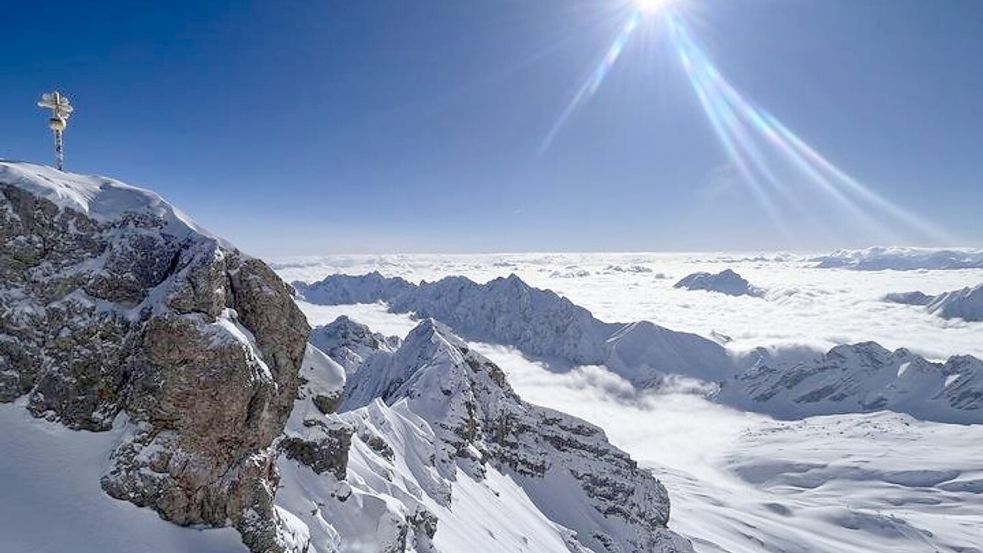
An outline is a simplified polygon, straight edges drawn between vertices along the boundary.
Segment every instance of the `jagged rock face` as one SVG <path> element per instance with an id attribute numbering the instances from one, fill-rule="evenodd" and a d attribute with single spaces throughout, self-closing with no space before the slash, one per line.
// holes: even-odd
<path id="1" fill-rule="evenodd" d="M 572 365 L 604 365 L 638 386 L 657 385 L 665 374 L 682 374 L 706 380 L 717 380 L 730 376 L 736 367 L 721 345 L 694 334 L 674 331 L 646 322 L 624 324 L 603 322 L 595 318 L 589 311 L 550 291 L 533 288 L 514 275 L 479 284 L 463 277 L 448 277 L 432 283 L 411 284 L 400 278 L 386 278 L 375 272 L 361 276 L 333 275 L 313 284 L 292 283 L 307 301 L 324 304 L 384 301 L 394 313 L 411 313 L 420 318 L 433 317 L 468 339 L 512 346 L 526 354 Z"/>
<path id="2" fill-rule="evenodd" d="M 221 526 L 234 522 L 253 551 L 284 551 L 288 549 L 272 499 L 278 477 L 269 445 L 282 430 L 293 405 L 309 327 L 293 301 L 291 291 L 266 265 L 203 233 L 155 195 L 114 181 L 68 174 L 37 166 L 1 163 L 0 168 L 0 359 L 0 400 L 9 402 L 24 396 L 30 412 L 77 429 L 108 430 L 122 413 L 130 427 L 112 455 L 101 485 L 110 495 L 153 509 L 178 524 Z"/>
<path id="3" fill-rule="evenodd" d="M 961 423 L 983 423 L 983 361 L 970 356 L 954 356 L 944 363 L 933 363 L 904 349 L 890 351 L 873 342 L 836 346 L 817 359 L 796 363 L 771 362 L 765 359 L 744 373 L 722 384 L 717 399 L 724 403 L 785 418 L 799 418 L 816 415 L 889 410 L 911 414 L 921 419 Z"/>
<path id="4" fill-rule="evenodd" d="M 312 331 L 309 340 L 314 346 L 344 367 L 348 372 L 352 372 L 360 366 L 368 356 L 378 351 L 395 351 L 402 341 L 396 337 L 388 337 L 372 331 L 366 326 L 355 322 L 346 316 L 340 316 L 329 324 L 317 327 Z"/>
<path id="5" fill-rule="evenodd" d="M 523 402 L 507 383 L 504 372 L 491 361 L 474 352 L 444 326 L 430 319 L 422 321 L 395 353 L 380 353 L 371 357 L 348 380 L 342 411 L 362 408 L 378 398 L 389 404 L 405 402 L 406 408 L 428 422 L 434 431 L 439 449 L 433 460 L 439 474 L 453 474 L 454 467 L 460 467 L 473 477 L 481 480 L 488 466 L 515 479 L 541 511 L 552 520 L 576 531 L 581 544 L 596 551 L 689 551 L 689 544 L 668 530 L 669 503 L 665 488 L 649 473 L 640 469 L 628 455 L 609 444 L 602 430 L 580 419 Z"/>
<path id="6" fill-rule="evenodd" d="M 694 290 L 700 290 L 720 293 L 733 296 L 748 296 L 759 297 L 764 294 L 762 290 L 753 286 L 739 274 L 730 269 L 726 269 L 716 274 L 705 272 L 694 273 L 686 276 L 676 283 L 673 287 Z"/>

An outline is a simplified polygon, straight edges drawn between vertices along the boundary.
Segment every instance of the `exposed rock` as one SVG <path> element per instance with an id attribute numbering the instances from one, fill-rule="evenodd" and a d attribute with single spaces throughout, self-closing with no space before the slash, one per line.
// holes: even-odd
<path id="1" fill-rule="evenodd" d="M 673 288 L 680 288 L 692 290 L 700 290 L 720 293 L 733 296 L 746 296 L 759 297 L 763 295 L 764 291 L 752 285 L 737 273 L 730 269 L 726 269 L 716 274 L 705 272 L 692 273 L 683 278 L 675 284 Z"/>
<path id="2" fill-rule="evenodd" d="M 77 429 L 107 431 L 118 416 L 125 415 L 129 429 L 111 456 L 101 485 L 110 495 L 155 509 L 164 518 L 183 525 L 236 526 L 253 552 L 302 551 L 304 546 L 272 504 L 278 477 L 270 444 L 281 432 L 294 404 L 309 327 L 293 301 L 291 291 L 264 263 L 248 257 L 194 225 L 155 194 L 103 178 L 74 175 L 35 165 L 1 162 L 0 173 L 0 402 L 24 396 L 30 412 Z"/>

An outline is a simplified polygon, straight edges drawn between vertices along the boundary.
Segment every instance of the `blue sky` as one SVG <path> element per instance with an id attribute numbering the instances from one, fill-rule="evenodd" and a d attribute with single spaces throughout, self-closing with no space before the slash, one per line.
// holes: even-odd
<path id="1" fill-rule="evenodd" d="M 896 243 L 939 245 L 939 241 L 870 206 L 859 208 L 891 233 L 870 232 L 852 212 L 819 191 L 790 183 L 801 175 L 783 173 L 787 196 L 802 200 L 804 212 L 779 207 L 776 221 L 738 173 L 698 101 L 662 15 L 645 17 L 596 92 L 578 105 L 543 152 L 543 140 L 635 9 L 627 0 L 376 1 L 148 3 L 139 9 L 129 2 L 74 3 L 52 1 L 6 6 L 0 62 L 0 158 L 49 161 L 52 151 L 43 113 L 33 105 L 40 93 L 58 87 L 78 106 L 66 135 L 66 166 L 73 171 L 104 174 L 154 189 L 208 227 L 253 253 L 266 256 L 346 252 L 619 251 L 639 250 L 818 249 Z M 944 230 L 949 245 L 983 246 L 983 98 L 983 2 L 903 0 L 676 0 L 670 7 L 727 81 L 833 163 L 891 203 Z"/>

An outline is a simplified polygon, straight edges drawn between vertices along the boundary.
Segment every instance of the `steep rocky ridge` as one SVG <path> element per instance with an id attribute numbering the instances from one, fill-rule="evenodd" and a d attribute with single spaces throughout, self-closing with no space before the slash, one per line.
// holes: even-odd
<path id="1" fill-rule="evenodd" d="M 689 544 L 666 528 L 669 516 L 669 501 L 664 487 L 625 453 L 610 445 L 601 429 L 569 415 L 524 403 L 509 385 L 500 367 L 473 351 L 443 324 L 424 318 L 395 352 L 379 351 L 348 377 L 341 418 L 349 418 L 368 409 L 378 412 L 385 405 L 421 417 L 433 431 L 430 464 L 441 478 L 424 487 L 439 506 L 449 504 L 454 487 L 438 483 L 466 478 L 481 481 L 504 474 L 519 485 L 538 510 L 554 522 L 575 531 L 579 546 L 600 552 L 661 551 L 689 551 Z"/>

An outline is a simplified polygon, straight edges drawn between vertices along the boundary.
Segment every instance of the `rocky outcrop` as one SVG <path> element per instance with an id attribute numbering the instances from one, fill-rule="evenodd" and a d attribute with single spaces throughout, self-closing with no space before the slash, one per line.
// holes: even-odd
<path id="1" fill-rule="evenodd" d="M 723 347 L 712 341 L 690 333 L 674 331 L 649 322 L 609 323 L 598 320 L 588 311 L 551 291 L 533 288 L 514 275 L 479 284 L 463 277 L 449 277 L 430 283 L 411 284 L 400 278 L 386 278 L 376 272 L 361 276 L 334 275 L 315 283 L 292 283 L 307 301 L 324 304 L 343 304 L 353 302 L 386 302 L 390 310 L 397 313 L 410 313 L 419 318 L 433 318 L 451 327 L 458 334 L 471 340 L 509 345 L 528 355 L 546 360 L 560 369 L 575 365 L 604 365 L 636 385 L 643 386 L 657 385 L 666 374 L 682 374 L 706 380 L 719 380 L 730 376 L 736 366 Z"/>
<path id="2" fill-rule="evenodd" d="M 0 401 L 22 400 L 32 413 L 76 429 L 103 431 L 124 420 L 128 428 L 110 457 L 101 485 L 111 496 L 154 509 L 164 518 L 183 525 L 236 526 L 250 550 L 267 552 L 298 551 L 305 547 L 272 502 L 278 476 L 270 443 L 282 432 L 296 397 L 309 328 L 289 289 L 267 266 L 203 231 L 153 193 L 107 179 L 68 174 L 41 166 L 0 162 L 0 371 Z"/>
<path id="3" fill-rule="evenodd" d="M 720 293 L 733 296 L 744 296 L 759 297 L 763 295 L 764 291 L 752 285 L 739 274 L 730 269 L 726 269 L 716 274 L 705 272 L 692 273 L 683 278 L 675 284 L 673 288 L 679 288 L 691 290 L 700 290 Z"/>

